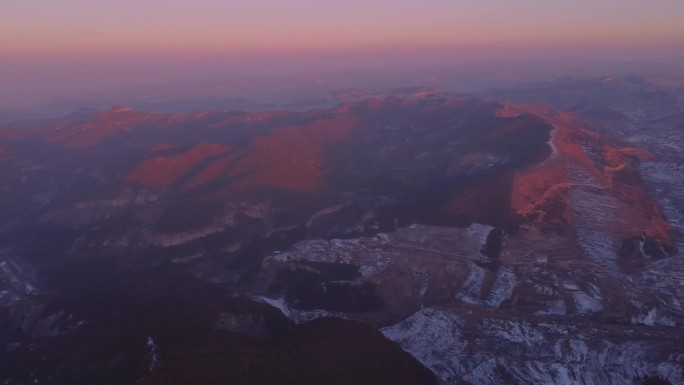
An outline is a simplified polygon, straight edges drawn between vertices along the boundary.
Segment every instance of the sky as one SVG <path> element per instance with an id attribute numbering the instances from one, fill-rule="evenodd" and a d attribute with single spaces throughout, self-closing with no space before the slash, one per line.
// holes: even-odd
<path id="1" fill-rule="evenodd" d="M 358 0 L 335 1 L 315 0 L 192 0 L 3 0 L 0 15 L 0 52 L 5 55 L 30 54 L 99 54 L 172 53 L 176 54 L 219 53 L 256 54 L 283 51 L 322 51 L 378 49 L 406 49 L 422 47 L 440 47 L 554 44 L 614 44 L 672 43 L 684 41 L 684 2 L 679 0 L 576 0 L 570 1 L 536 0 Z"/>
<path id="2" fill-rule="evenodd" d="M 438 58 L 434 54 L 454 53 L 461 56 L 494 55 L 513 58 L 524 57 L 532 52 L 542 55 L 552 51 L 557 54 L 579 52 L 609 55 L 628 53 L 635 55 L 669 54 L 684 46 L 684 0 L 355 0 L 336 1 L 316 0 L 116 0 L 3 0 L 0 4 L 0 81 L 20 90 L 9 96 L 7 86 L 0 94 L 0 103 L 27 99 L 43 84 L 45 92 L 58 92 L 63 83 L 80 84 L 83 89 L 100 87 L 126 81 L 191 76 L 229 64 L 234 70 L 299 68 L 303 58 L 327 58 L 328 62 L 358 63 L 383 57 L 408 62 L 417 58 Z M 279 59 L 288 64 L 273 65 Z"/>

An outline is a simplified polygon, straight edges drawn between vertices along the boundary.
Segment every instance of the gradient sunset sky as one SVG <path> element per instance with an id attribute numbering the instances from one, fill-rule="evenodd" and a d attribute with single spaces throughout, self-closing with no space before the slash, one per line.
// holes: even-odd
<path id="1" fill-rule="evenodd" d="M 0 15 L 0 51 L 4 55 L 98 53 L 268 53 L 282 51 L 393 49 L 424 47 L 458 47 L 510 45 L 605 43 L 623 44 L 680 43 L 684 41 L 684 0 L 582 0 L 564 1 L 542 0 L 365 0 L 330 1 L 316 0 L 193 0 L 120 0 L 116 1 L 82 0 L 9 0 L 2 3 Z"/>
<path id="2" fill-rule="evenodd" d="M 349 0 L 343 1 L 297 0 L 6 0 L 0 4 L 0 93 L 0 109 L 33 103 L 36 99 L 143 82 L 162 82 L 244 71 L 305 70 L 385 63 L 420 64 L 445 63 L 453 59 L 486 58 L 499 61 L 527 60 L 536 61 L 554 56 L 615 57 L 622 55 L 629 60 L 671 55 L 684 55 L 684 0 Z"/>

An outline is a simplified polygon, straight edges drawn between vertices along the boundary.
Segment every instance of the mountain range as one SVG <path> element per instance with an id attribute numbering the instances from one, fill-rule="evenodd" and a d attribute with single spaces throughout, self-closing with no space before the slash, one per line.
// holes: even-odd
<path id="1" fill-rule="evenodd" d="M 118 106 L 102 111 L 83 109 L 59 119 L 25 120 L 0 126 L 0 265 L 0 375 L 8 384 L 39 383 L 62 384 L 283 383 L 430 384 L 684 384 L 684 306 L 681 301 L 684 290 L 684 177 L 682 133 L 684 89 L 639 78 L 571 79 L 488 91 L 460 99 L 438 90 L 345 91 L 334 97 L 351 100 L 330 108 L 249 112 L 217 109 L 163 113 Z"/>

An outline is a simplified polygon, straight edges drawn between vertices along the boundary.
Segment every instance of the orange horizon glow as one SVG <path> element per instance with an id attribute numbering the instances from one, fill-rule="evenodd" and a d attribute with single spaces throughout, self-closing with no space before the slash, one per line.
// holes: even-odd
<path id="1" fill-rule="evenodd" d="M 287 75 L 336 70 L 391 68 L 431 68 L 463 65 L 477 69 L 490 64 L 537 74 L 540 70 L 559 75 L 553 68 L 588 65 L 600 68 L 600 61 L 682 62 L 684 58 L 684 0 L 578 0 L 561 2 L 544 0 L 351 0 L 340 2 L 313 0 L 144 0 L 25 0 L 5 1 L 0 13 L 0 109 L 24 109 L 38 101 L 129 85 L 156 84 L 216 76 L 241 75 Z"/>
<path id="2" fill-rule="evenodd" d="M 383 52 L 470 49 L 496 49 L 510 47 L 528 48 L 549 46 L 566 47 L 583 47 L 614 46 L 628 48 L 638 48 L 652 46 L 684 46 L 684 29 L 681 33 L 659 34 L 654 31 L 630 34 L 615 32 L 596 35 L 589 31 L 578 32 L 573 35 L 557 33 L 540 34 L 536 35 L 520 33 L 503 36 L 470 36 L 466 39 L 452 38 L 448 36 L 353 36 L 320 36 L 316 38 L 306 37 L 294 40 L 283 37 L 258 37 L 231 39 L 212 39 L 195 36 L 178 36 L 156 39 L 136 39 L 126 40 L 121 36 L 105 38 L 99 37 L 76 39 L 66 39 L 58 42 L 27 38 L 8 41 L 0 36 L 0 56 L 60 55 L 96 54 L 107 55 L 131 54 L 136 55 L 159 54 L 208 54 L 257 55 L 291 53 L 358 53 L 378 51 Z"/>

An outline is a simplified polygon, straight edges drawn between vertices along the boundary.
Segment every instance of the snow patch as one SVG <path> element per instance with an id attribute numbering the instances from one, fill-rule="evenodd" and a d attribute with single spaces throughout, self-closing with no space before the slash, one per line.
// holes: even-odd
<path id="1" fill-rule="evenodd" d="M 464 354 L 463 349 L 465 342 L 462 337 L 463 321 L 457 317 L 432 308 L 425 308 L 415 313 L 407 319 L 397 324 L 381 329 L 382 333 L 389 339 L 400 344 L 403 348 L 436 374 L 444 383 L 458 378 L 458 373 Z"/>
<path id="2" fill-rule="evenodd" d="M 655 307 L 645 314 L 640 314 L 631 318 L 631 323 L 634 325 L 640 325 L 655 326 L 658 319 L 657 315 L 657 308 Z"/>
<path id="3" fill-rule="evenodd" d="M 516 281 L 516 277 L 513 271 L 510 267 L 506 267 L 498 272 L 492 291 L 486 301 L 487 305 L 497 308 L 506 300 L 510 298 L 515 287 Z"/>
<path id="4" fill-rule="evenodd" d="M 321 309 L 301 310 L 290 307 L 284 298 L 270 298 L 262 296 L 257 296 L 252 298 L 260 302 L 265 303 L 280 310 L 287 318 L 297 324 L 308 322 L 319 318 L 328 317 L 346 318 L 345 314 L 340 312 L 332 312 Z"/>
<path id="5" fill-rule="evenodd" d="M 152 372 L 158 363 L 159 362 L 158 349 L 156 344 L 152 337 L 149 334 L 147 337 L 147 345 L 150 355 L 151 359 L 149 367 L 149 372 Z"/>
<path id="6" fill-rule="evenodd" d="M 471 224 L 466 230 L 467 234 L 468 234 L 473 238 L 479 240 L 480 249 L 482 249 L 486 244 L 489 233 L 495 228 L 487 225 L 477 224 Z"/>
<path id="7" fill-rule="evenodd" d="M 289 318 L 291 313 L 291 312 L 284 298 L 270 298 L 262 296 L 259 296 L 255 298 L 261 302 L 265 303 L 280 310 L 282 314 Z"/>
<path id="8" fill-rule="evenodd" d="M 364 278 L 372 276 L 380 273 L 384 271 L 388 268 L 390 264 L 390 260 L 387 258 L 382 258 L 381 255 L 376 255 L 374 258 L 373 263 L 365 264 L 360 267 L 359 272 Z"/>
<path id="9" fill-rule="evenodd" d="M 431 370 L 443 384 L 454 384 L 466 381 L 473 384 L 504 385 L 515 383 L 534 385 L 625 385 L 642 376 L 656 376 L 666 379 L 673 384 L 684 384 L 684 374 L 681 370 L 684 359 L 684 353 L 677 351 L 667 357 L 655 357 L 653 349 L 660 349 L 658 341 L 630 341 L 616 342 L 601 337 L 599 331 L 565 323 L 540 323 L 533 321 L 484 318 L 466 318 L 462 315 L 431 308 L 424 308 L 397 324 L 381 329 L 382 333 L 389 339 L 398 343 L 405 350 Z"/>
<path id="10" fill-rule="evenodd" d="M 582 291 L 577 292 L 573 293 L 573 298 L 576 310 L 582 314 L 590 314 L 599 312 L 603 310 L 603 305 L 601 300 L 593 297 Z"/>
<path id="11" fill-rule="evenodd" d="M 469 304 L 480 304 L 480 295 L 485 272 L 484 269 L 474 264 L 470 264 L 470 271 L 468 276 L 462 286 L 462 290 L 457 293 L 455 298 Z"/>

